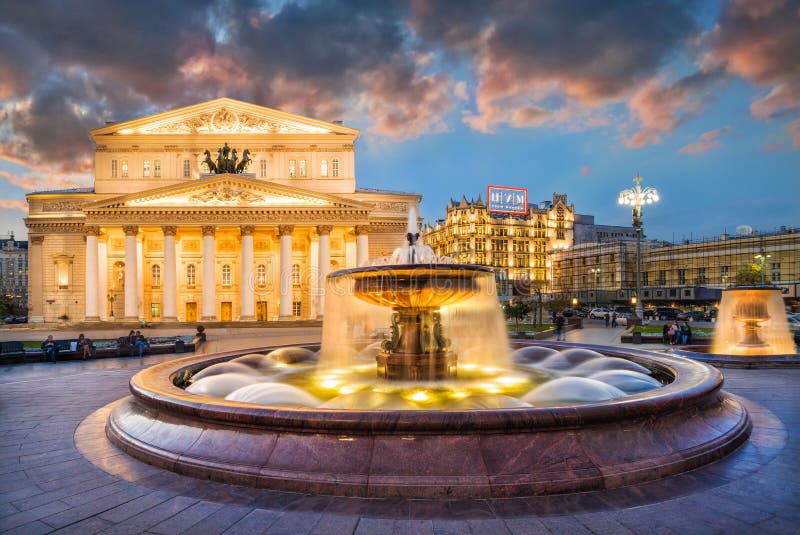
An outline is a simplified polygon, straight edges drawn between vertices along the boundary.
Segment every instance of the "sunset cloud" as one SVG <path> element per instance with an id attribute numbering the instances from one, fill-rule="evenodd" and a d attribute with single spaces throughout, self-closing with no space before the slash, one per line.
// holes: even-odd
<path id="1" fill-rule="evenodd" d="M 715 148 L 722 147 L 722 144 L 716 139 L 730 132 L 730 127 L 726 127 L 724 128 L 714 130 L 701 134 L 696 142 L 684 146 L 679 149 L 680 153 L 699 154 L 704 153 Z"/>
<path id="2" fill-rule="evenodd" d="M 28 213 L 28 204 L 26 201 L 18 200 L 0 200 L 0 208 L 4 209 L 15 210 L 19 210 Z"/>
<path id="3" fill-rule="evenodd" d="M 585 176 L 589 176 L 591 174 L 592 170 L 590 166 L 584 166 L 580 168 L 580 173 Z"/>

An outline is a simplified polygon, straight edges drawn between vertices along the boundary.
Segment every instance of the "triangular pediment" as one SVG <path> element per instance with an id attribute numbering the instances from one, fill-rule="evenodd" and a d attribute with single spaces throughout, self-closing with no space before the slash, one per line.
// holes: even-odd
<path id="1" fill-rule="evenodd" d="M 194 135 L 263 134 L 344 135 L 357 136 L 359 131 L 344 126 L 227 98 L 221 98 L 170 111 L 134 120 L 110 125 L 90 131 L 93 137 L 135 135 Z"/>
<path id="2" fill-rule="evenodd" d="M 219 207 L 232 208 L 329 208 L 366 210 L 370 205 L 333 195 L 316 193 L 311 191 L 233 174 L 222 174 L 194 181 L 145 191 L 95 202 L 84 206 L 84 211 L 118 209 L 177 208 L 215 209 Z"/>

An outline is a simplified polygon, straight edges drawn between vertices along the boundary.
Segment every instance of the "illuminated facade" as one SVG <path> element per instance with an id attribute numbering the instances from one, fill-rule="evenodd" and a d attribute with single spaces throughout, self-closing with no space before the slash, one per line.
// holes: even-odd
<path id="1" fill-rule="evenodd" d="M 12 234 L 0 238 L 0 295 L 4 296 L 15 306 L 24 310 L 27 306 L 28 278 L 28 243 L 24 241 L 17 241 Z"/>
<path id="2" fill-rule="evenodd" d="M 420 195 L 357 188 L 353 152 L 359 130 L 223 98 L 91 131 L 95 143 L 94 188 L 28 193 L 30 258 L 29 307 L 31 321 L 142 319 L 149 321 L 236 321 L 316 318 L 324 308 L 323 280 L 328 271 L 365 264 L 370 257 L 384 256 L 403 243 L 409 207 L 418 207 Z M 234 169 L 233 148 L 244 158 L 246 148 L 251 161 L 245 169 Z M 225 147 L 229 173 L 213 172 Z"/>
<path id="3" fill-rule="evenodd" d="M 509 215 L 490 212 L 481 196 L 475 201 L 467 201 L 464 196 L 459 203 L 452 201 L 447 205 L 445 218 L 423 228 L 424 242 L 432 248 L 436 254 L 452 257 L 458 262 L 489 266 L 494 269 L 500 295 L 505 296 L 513 295 L 515 286 L 525 294 L 532 285 L 544 291 L 549 281 L 549 262 L 548 251 L 566 249 L 574 244 L 573 228 L 575 217 L 574 205 L 568 203 L 566 194 L 553 194 L 552 201 L 528 205 L 528 213 L 524 215 Z"/>
<path id="4" fill-rule="evenodd" d="M 764 270 L 764 282 L 774 284 L 782 288 L 784 297 L 797 299 L 800 294 L 800 233 L 795 229 L 783 229 L 776 232 L 738 236 L 723 235 L 712 239 L 674 243 L 651 241 L 642 244 L 642 300 L 654 304 L 676 304 L 709 303 L 719 300 L 721 289 L 734 285 L 741 270 L 749 264 Z M 635 293 L 635 244 L 629 240 L 580 244 L 568 250 L 555 251 L 552 257 L 552 289 L 555 296 L 566 298 L 577 297 L 582 304 L 606 304 L 627 302 Z"/>

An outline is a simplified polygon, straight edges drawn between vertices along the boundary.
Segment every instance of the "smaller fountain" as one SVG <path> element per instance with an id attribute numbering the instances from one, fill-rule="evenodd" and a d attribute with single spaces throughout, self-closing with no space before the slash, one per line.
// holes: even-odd
<path id="1" fill-rule="evenodd" d="M 677 354 L 727 367 L 791 366 L 800 364 L 800 357 L 796 353 L 795 344 L 785 316 L 783 299 L 779 289 L 773 286 L 743 286 L 723 290 L 722 298 L 717 316 L 717 321 L 710 351 L 706 348 L 699 346 L 690 346 L 673 351 Z"/>

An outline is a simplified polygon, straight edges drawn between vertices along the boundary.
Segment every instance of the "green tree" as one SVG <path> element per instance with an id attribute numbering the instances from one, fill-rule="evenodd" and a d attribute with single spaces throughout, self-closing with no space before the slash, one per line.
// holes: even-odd
<path id="1" fill-rule="evenodd" d="M 736 273 L 735 282 L 738 285 L 757 285 L 762 284 L 762 281 L 766 283 L 771 283 L 769 278 L 765 272 L 762 280 L 762 267 L 759 263 L 748 262 Z"/>
<path id="2" fill-rule="evenodd" d="M 0 321 L 7 316 L 14 315 L 14 304 L 12 300 L 8 296 L 2 295 L 0 298 Z"/>
<path id="3" fill-rule="evenodd" d="M 547 309 L 551 314 L 561 311 L 570 306 L 570 300 L 566 299 L 553 299 L 546 302 L 545 305 Z"/>
<path id="4" fill-rule="evenodd" d="M 530 313 L 532 308 L 529 302 L 518 300 L 516 301 L 510 301 L 503 306 L 505 317 L 508 319 L 514 319 L 516 325 L 518 326 L 519 320 L 524 318 Z"/>

